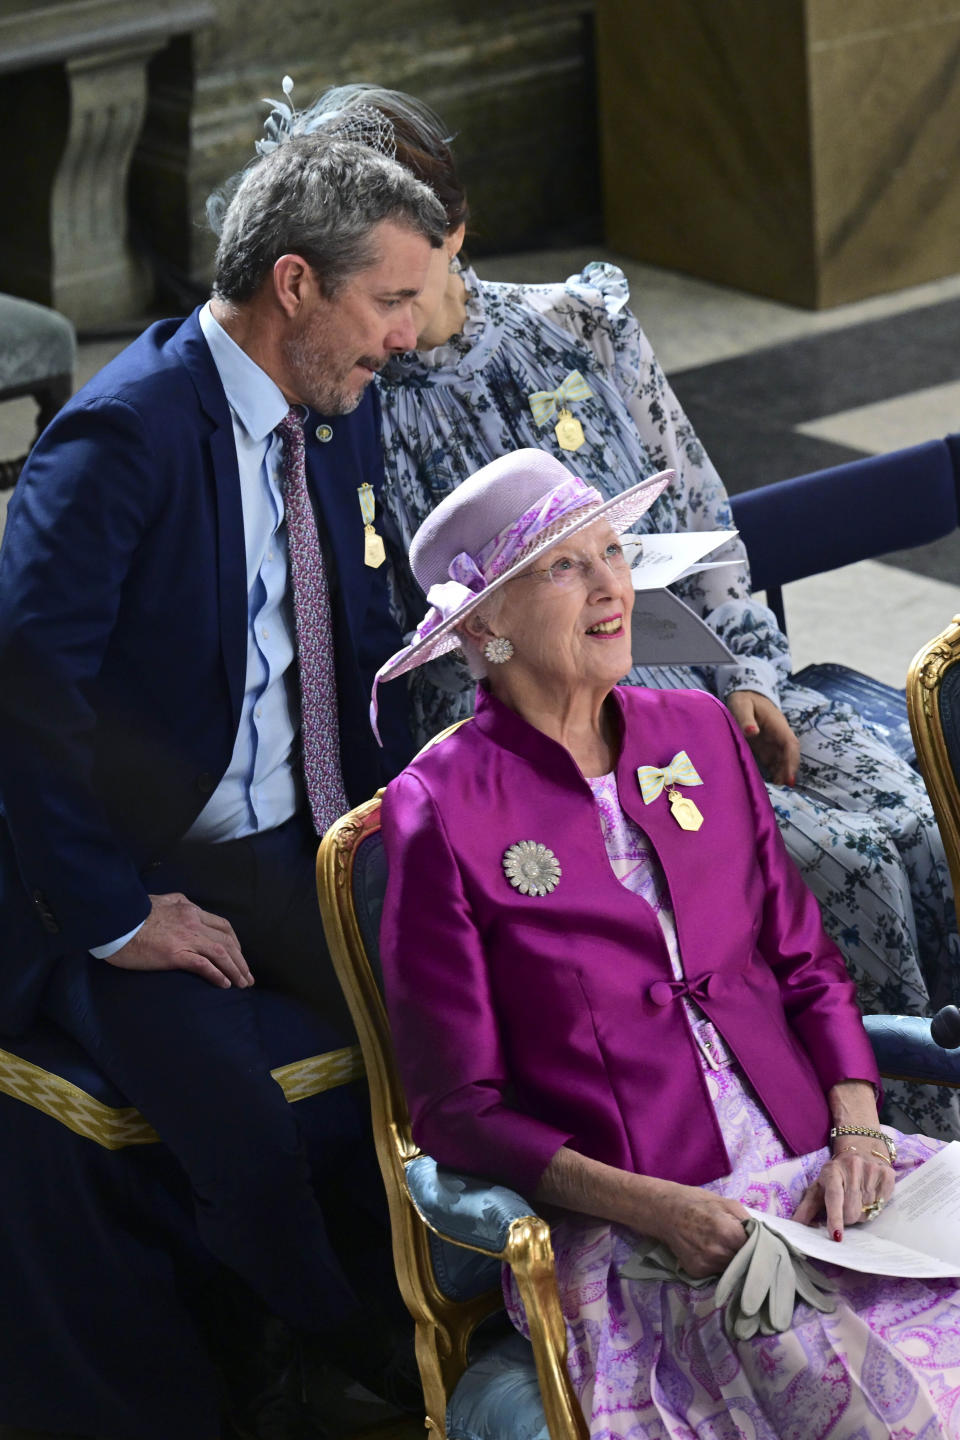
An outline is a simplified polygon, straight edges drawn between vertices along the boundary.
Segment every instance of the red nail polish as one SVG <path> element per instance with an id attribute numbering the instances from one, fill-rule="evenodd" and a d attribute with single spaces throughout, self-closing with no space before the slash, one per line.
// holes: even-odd
<path id="1" fill-rule="evenodd" d="M 752 724 L 745 727 L 744 735 L 753 736 L 759 734 L 759 726 Z"/>
<path id="2" fill-rule="evenodd" d="M 832 1237 L 835 1242 L 840 1242 L 842 1239 L 842 1233 L 838 1228 L 833 1231 Z"/>

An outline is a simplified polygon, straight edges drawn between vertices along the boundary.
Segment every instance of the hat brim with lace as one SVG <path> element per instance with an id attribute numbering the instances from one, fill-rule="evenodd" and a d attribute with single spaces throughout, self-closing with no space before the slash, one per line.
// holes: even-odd
<path id="1" fill-rule="evenodd" d="M 386 662 L 376 675 L 371 713 L 375 722 L 377 683 L 397 677 L 461 645 L 457 630 L 469 613 L 527 568 L 535 558 L 601 519 L 607 521 L 616 534 L 624 534 L 676 477 L 672 469 L 655 474 L 610 500 L 572 474 L 554 457 L 542 450 L 524 448 L 501 457 L 474 473 L 438 505 L 418 529 L 409 550 L 412 572 L 426 594 L 430 609 L 409 643 Z"/>

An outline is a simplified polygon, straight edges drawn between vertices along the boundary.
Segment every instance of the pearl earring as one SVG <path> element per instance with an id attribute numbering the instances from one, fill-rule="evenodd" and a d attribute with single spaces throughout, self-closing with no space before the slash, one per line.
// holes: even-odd
<path id="1" fill-rule="evenodd" d="M 491 664 L 502 664 L 508 661 L 514 654 L 514 647 L 511 641 L 505 636 L 496 636 L 489 639 L 483 647 L 483 655 Z"/>

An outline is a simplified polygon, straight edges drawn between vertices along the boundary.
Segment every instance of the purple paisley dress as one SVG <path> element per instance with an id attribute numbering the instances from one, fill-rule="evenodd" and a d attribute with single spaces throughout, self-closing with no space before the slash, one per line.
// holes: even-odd
<path id="1" fill-rule="evenodd" d="M 738 1342 L 728 1340 L 710 1287 L 625 1279 L 618 1273 L 632 1251 L 632 1234 L 625 1227 L 570 1215 L 553 1228 L 560 1293 L 568 1330 L 568 1366 L 594 1440 L 906 1440 L 933 1440 L 960 1436 L 960 1284 L 952 1280 L 889 1279 L 831 1267 L 838 1290 L 837 1310 L 825 1315 L 799 1304 L 789 1332 Z M 789 1154 L 721 1036 L 690 1000 L 685 1002 L 734 1170 L 704 1188 L 759 1209 L 789 1217 L 829 1154 L 825 1149 L 799 1158 Z M 610 861 L 620 881 L 652 905 L 661 923 L 676 975 L 682 974 L 666 879 L 643 833 L 620 808 L 613 774 L 591 780 Z M 906 1174 L 936 1152 L 941 1143 L 918 1135 L 898 1136 L 897 1174 Z M 503 1283 L 511 1318 L 527 1334 L 523 1309 L 508 1270 Z"/>

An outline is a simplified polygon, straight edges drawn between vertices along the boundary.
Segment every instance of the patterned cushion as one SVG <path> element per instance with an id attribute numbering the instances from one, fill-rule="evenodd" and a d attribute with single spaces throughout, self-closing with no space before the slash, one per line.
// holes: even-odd
<path id="1" fill-rule="evenodd" d="M 943 1049 L 931 1039 L 930 1019 L 917 1016 L 882 1014 L 863 1016 L 864 1023 L 882 1074 L 911 1077 L 934 1083 L 947 1082 L 960 1085 L 960 1048 Z"/>
<path id="2" fill-rule="evenodd" d="M 532 1348 L 525 1338 L 515 1332 L 495 1342 L 462 1376 L 448 1404 L 447 1417 L 447 1440 L 549 1440 L 549 1433 L 541 1400 Z"/>
<path id="3" fill-rule="evenodd" d="M 76 356 L 76 342 L 74 329 L 70 321 L 57 312 L 32 302 L 0 293 L 0 391 L 24 387 L 73 372 Z"/>
<path id="4" fill-rule="evenodd" d="M 944 672 L 939 695 L 939 706 L 942 729 L 953 773 L 955 779 L 960 781 L 960 664 L 953 664 Z"/>
<path id="5" fill-rule="evenodd" d="M 406 1166 L 407 1184 L 415 1205 L 431 1226 L 443 1235 L 490 1252 L 489 1256 L 448 1243 L 433 1233 L 429 1237 L 435 1276 L 442 1293 L 449 1298 L 461 1300 L 471 1298 L 497 1286 L 500 1279 L 500 1261 L 494 1257 L 507 1245 L 509 1228 L 513 1221 L 535 1213 L 532 1207 L 517 1193 L 505 1187 L 439 1167 L 431 1156 L 421 1155 Z"/>

